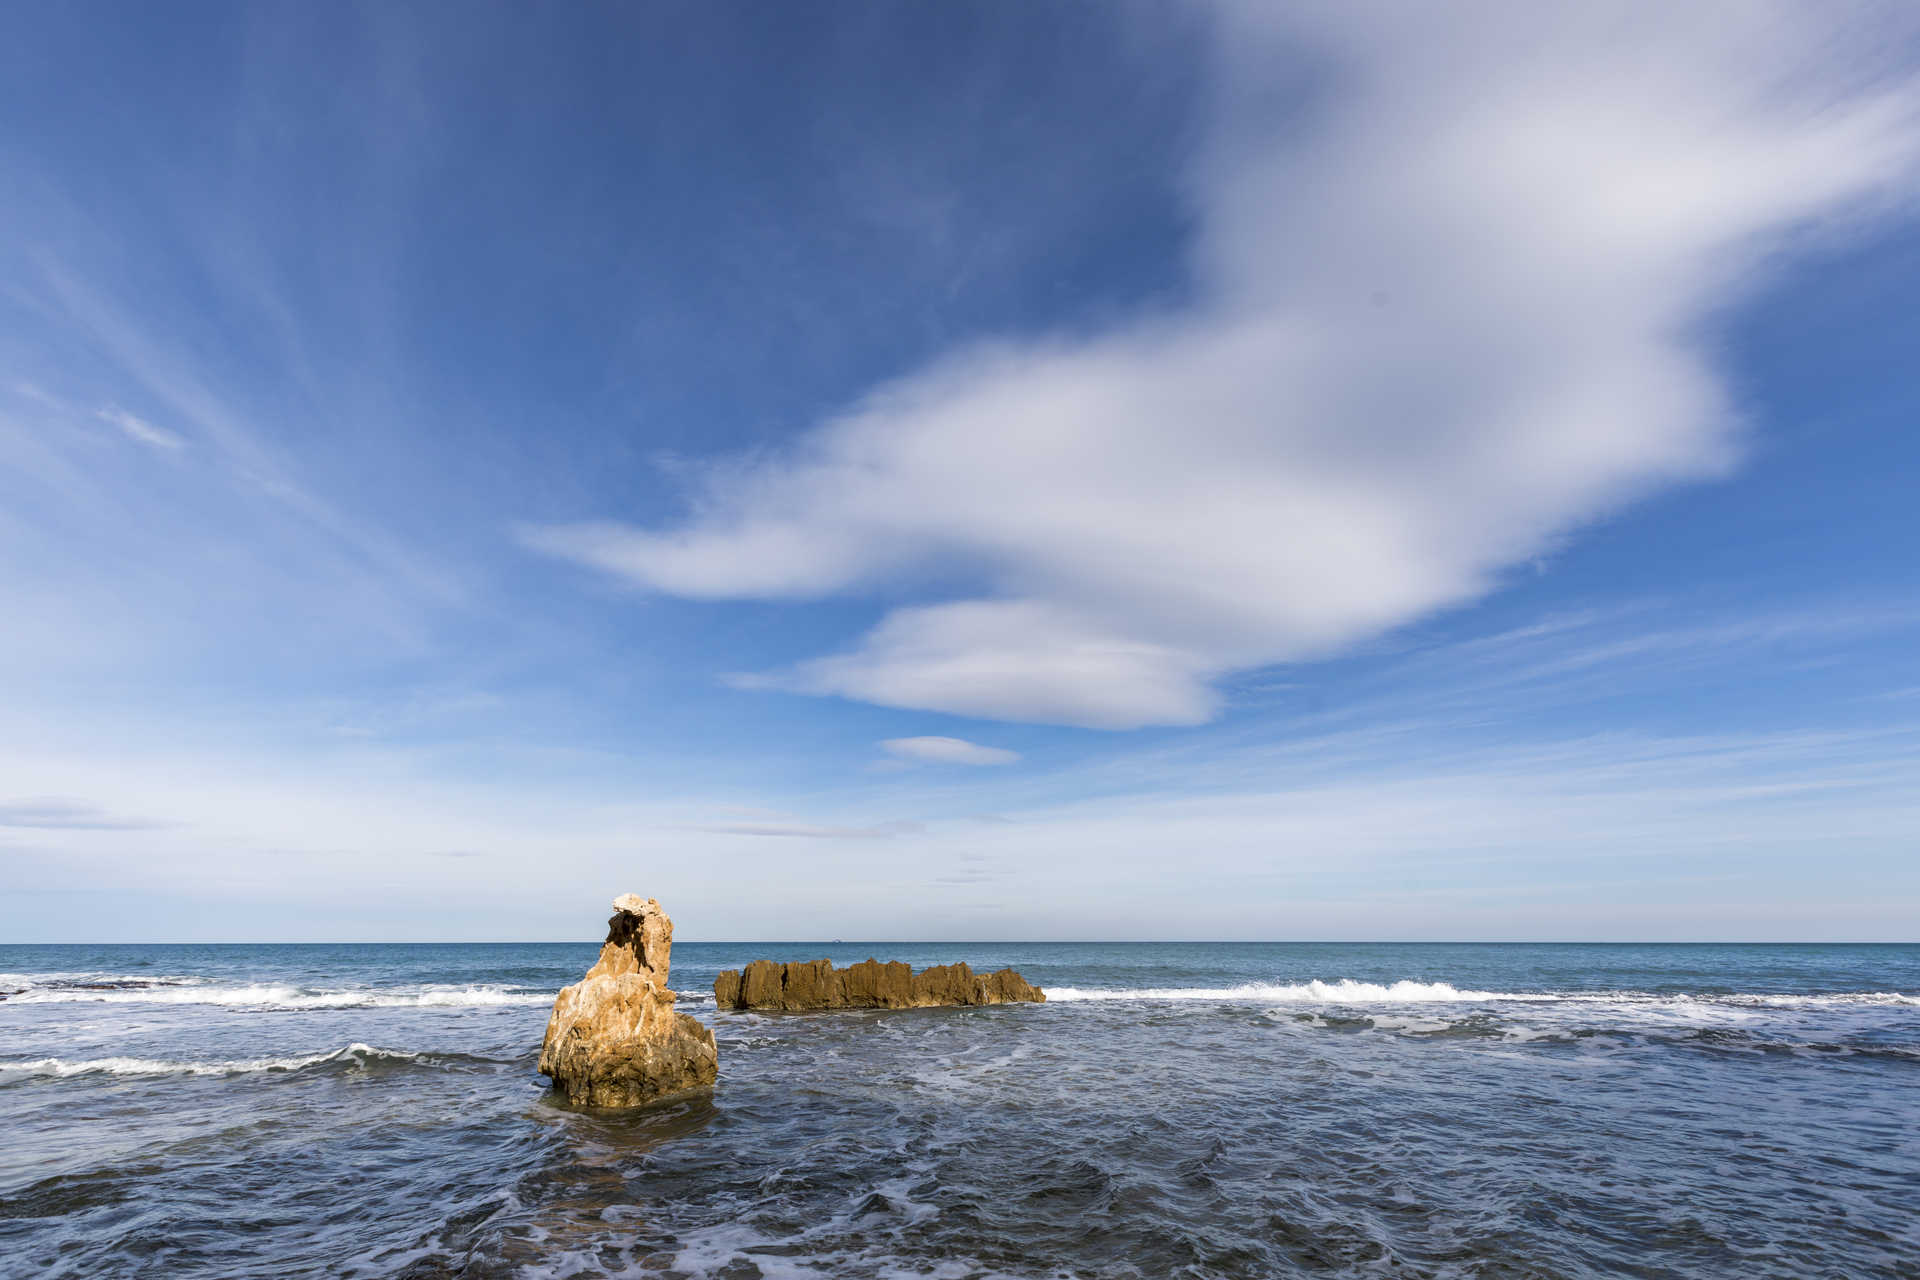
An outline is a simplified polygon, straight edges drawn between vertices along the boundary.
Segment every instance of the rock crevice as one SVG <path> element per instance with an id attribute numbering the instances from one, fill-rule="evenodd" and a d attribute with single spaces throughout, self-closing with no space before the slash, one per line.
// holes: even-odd
<path id="1" fill-rule="evenodd" d="M 1009 967 L 990 974 L 976 974 L 964 963 L 934 966 L 916 974 L 907 963 L 896 961 L 883 963 L 871 958 L 840 971 L 825 959 L 807 962 L 754 961 L 743 970 L 722 971 L 713 985 L 717 1006 L 733 1010 L 812 1011 L 836 1009 L 889 1009 L 974 1006 L 1022 1002 L 1044 1002 L 1045 994 Z"/>
<path id="2" fill-rule="evenodd" d="M 594 1107 L 633 1107 L 713 1084 L 717 1073 L 717 1051 L 711 1030 L 694 1018 L 674 1010 L 675 993 L 667 987 L 673 925 L 656 900 L 629 894 L 617 898 L 599 958 L 581 981 L 559 992 L 544 1038 L 538 1070 L 552 1079 L 555 1089 L 573 1102 Z"/>

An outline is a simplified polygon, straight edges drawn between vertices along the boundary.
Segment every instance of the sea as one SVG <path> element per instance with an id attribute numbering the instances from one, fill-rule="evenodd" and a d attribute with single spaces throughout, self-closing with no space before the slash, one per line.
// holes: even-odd
<path id="1" fill-rule="evenodd" d="M 713 1092 L 627 1115 L 569 1109 L 534 1069 L 553 994 L 591 964 L 597 944 L 0 946 L 0 1275 L 7 1277 L 718 1277 L 1842 1277 L 1920 1277 L 1920 946 L 1153 943 L 679 943 L 671 956 L 681 1007 L 714 1027 L 721 1071 Z M 716 1011 L 713 976 L 755 958 L 810 959 L 1013 966 L 1049 992 L 1042 1006 L 785 1015 Z"/>

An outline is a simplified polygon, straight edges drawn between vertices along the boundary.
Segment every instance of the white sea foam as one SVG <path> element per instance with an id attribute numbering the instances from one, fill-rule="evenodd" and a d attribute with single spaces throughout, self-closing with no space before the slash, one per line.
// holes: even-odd
<path id="1" fill-rule="evenodd" d="M 268 1072 L 290 1072 L 331 1062 L 351 1062 L 361 1066 L 376 1061 L 423 1061 L 424 1055 L 379 1048 L 356 1042 L 338 1050 L 305 1056 L 203 1062 L 163 1060 L 121 1056 L 72 1060 L 53 1058 L 0 1062 L 0 1081 L 29 1076 L 66 1077 L 85 1075 L 138 1076 L 172 1075 L 217 1076 Z"/>
<path id="2" fill-rule="evenodd" d="M 168 985 L 129 989 L 102 989 L 69 985 L 32 987 L 6 998 L 9 1004 L 84 1003 L 131 1004 L 197 1004 L 270 1009 L 326 1009 L 404 1007 L 421 1008 L 551 1004 L 556 993 L 531 992 L 490 985 L 439 985 L 409 988 L 320 990 L 281 984 L 248 984 L 244 985 Z"/>
<path id="3" fill-rule="evenodd" d="M 1896 992 L 1853 992 L 1807 995 L 1736 994 L 1719 998 L 1732 1003 L 1774 1008 L 1818 1007 L 1830 1005 L 1871 1005 L 1920 1007 L 1920 995 L 1912 995 Z"/>
<path id="4" fill-rule="evenodd" d="M 1342 979 L 1331 982 L 1313 980 L 1303 983 L 1248 983 L 1218 988 L 1157 988 L 1117 989 L 1045 988 L 1048 1002 L 1102 1000 L 1156 1001 L 1173 1000 L 1292 1002 L 1353 1005 L 1376 1003 L 1446 1003 L 1508 1001 L 1546 1001 L 1560 998 L 1551 994 L 1461 990 L 1446 982 L 1424 983 L 1405 979 L 1386 985 Z"/>
<path id="5" fill-rule="evenodd" d="M 1311 980 L 1303 983 L 1246 983 L 1225 987 L 1133 988 L 1045 987 L 1047 1002 L 1106 1001 L 1191 1001 L 1295 1003 L 1348 1005 L 1444 1003 L 1554 1002 L 1665 1007 L 1678 1014 L 1690 1007 L 1757 1008 L 1789 1009 L 1855 1005 L 1920 1007 L 1920 996 L 1896 992 L 1862 992 L 1807 994 L 1736 993 L 1695 995 L 1636 992 L 1513 992 L 1455 988 L 1451 983 L 1404 980 L 1383 984 L 1343 979 L 1332 981 Z"/>
<path id="6" fill-rule="evenodd" d="M 35 988 L 112 989 L 142 989 L 203 985 L 211 981 L 203 976 L 145 973 L 127 974 L 104 971 L 59 971 L 30 973 L 0 972 L 0 991 Z"/>

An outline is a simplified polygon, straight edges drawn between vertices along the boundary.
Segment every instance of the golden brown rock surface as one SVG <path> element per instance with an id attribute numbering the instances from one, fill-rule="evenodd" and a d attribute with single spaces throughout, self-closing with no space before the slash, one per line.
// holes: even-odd
<path id="1" fill-rule="evenodd" d="M 916 975 L 905 962 L 881 962 L 871 959 L 837 971 L 829 960 L 777 963 L 767 960 L 755 960 L 742 971 L 722 971 L 713 988 L 719 1008 L 741 1010 L 808 1011 L 835 1009 L 888 1009 L 984 1005 L 1019 1002 L 1044 1002 L 1046 995 L 1009 968 L 978 976 L 964 963 L 931 967 Z"/>
<path id="2" fill-rule="evenodd" d="M 691 1016 L 674 1011 L 675 993 L 667 987 L 673 924 L 656 901 L 628 894 L 616 899 L 607 937 L 597 961 L 581 981 L 560 991 L 545 1034 L 538 1070 L 552 1078 L 555 1089 L 574 1102 L 594 1107 L 631 1107 L 713 1084 L 717 1073 L 717 1051 L 711 1030 Z"/>

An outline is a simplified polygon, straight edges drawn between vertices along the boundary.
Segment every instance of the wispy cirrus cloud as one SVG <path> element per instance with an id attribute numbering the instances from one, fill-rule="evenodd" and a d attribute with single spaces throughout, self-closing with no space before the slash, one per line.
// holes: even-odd
<path id="1" fill-rule="evenodd" d="M 915 762 L 954 764 L 979 767 L 1009 764 L 1020 760 L 1019 753 L 1008 749 L 986 746 L 963 739 L 944 736 L 923 736 L 883 740 L 880 744 L 882 750 L 896 759 Z"/>
<path id="2" fill-rule="evenodd" d="M 761 686 L 981 717 L 1114 728 L 1208 721 L 1222 706 L 1217 682 L 1234 671 L 1319 658 L 1495 588 L 1506 571 L 1549 552 L 1571 529 L 1657 487 L 1722 473 L 1738 455 L 1738 421 L 1698 339 L 1701 327 L 1806 227 L 1835 224 L 1910 185 L 1920 132 L 1911 72 L 1887 74 L 1879 55 L 1917 25 L 1911 10 L 1873 3 L 1816 11 L 1785 3 L 1669 9 L 1493 4 L 1432 7 L 1215 5 L 1214 114 L 1192 169 L 1194 303 L 1091 336 L 979 344 L 881 389 L 779 455 L 714 462 L 696 481 L 687 519 L 648 527 L 601 521 L 524 531 L 527 544 L 668 594 L 698 599 L 808 600 L 964 580 L 971 589 L 896 607 L 849 648 L 761 675 Z"/>
<path id="3" fill-rule="evenodd" d="M 110 406 L 97 411 L 97 418 L 116 427 L 128 438 L 145 446 L 169 452 L 177 451 L 185 447 L 186 440 L 176 433 L 157 426 L 123 409 Z"/>

